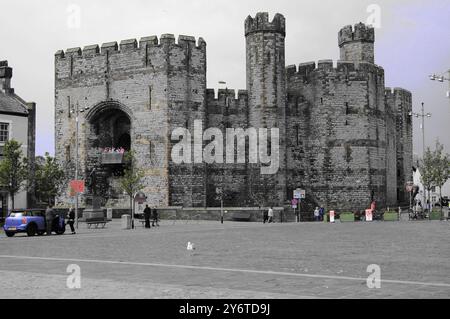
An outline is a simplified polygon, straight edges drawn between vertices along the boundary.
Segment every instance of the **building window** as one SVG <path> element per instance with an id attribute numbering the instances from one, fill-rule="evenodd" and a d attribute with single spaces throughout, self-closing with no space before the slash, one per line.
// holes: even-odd
<path id="1" fill-rule="evenodd" d="M 9 123 L 0 123 L 0 143 L 4 143 L 8 142 L 9 138 Z"/>

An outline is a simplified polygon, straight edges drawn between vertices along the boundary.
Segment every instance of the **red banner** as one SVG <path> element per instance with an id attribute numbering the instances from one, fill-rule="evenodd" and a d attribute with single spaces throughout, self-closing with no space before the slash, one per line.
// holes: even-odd
<path id="1" fill-rule="evenodd" d="M 84 180 L 74 180 L 70 182 L 70 192 L 71 196 L 75 196 L 78 193 L 84 193 L 85 188 L 85 184 Z"/>

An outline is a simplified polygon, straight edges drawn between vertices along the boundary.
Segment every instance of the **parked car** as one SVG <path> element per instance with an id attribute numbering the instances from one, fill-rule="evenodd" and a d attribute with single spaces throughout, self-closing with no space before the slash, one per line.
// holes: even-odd
<path id="1" fill-rule="evenodd" d="M 5 233 L 8 237 L 12 237 L 18 233 L 25 233 L 29 236 L 42 235 L 46 232 L 46 225 L 45 210 L 39 209 L 28 209 L 24 210 L 13 210 L 6 219 L 5 223 L 3 227 Z M 55 215 L 52 225 L 52 231 L 59 235 L 64 234 L 65 230 L 65 221 L 64 217 L 59 215 Z"/>

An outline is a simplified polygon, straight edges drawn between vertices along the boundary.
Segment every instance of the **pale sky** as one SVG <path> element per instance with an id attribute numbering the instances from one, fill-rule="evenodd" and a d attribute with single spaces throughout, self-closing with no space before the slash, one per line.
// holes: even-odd
<path id="1" fill-rule="evenodd" d="M 381 10 L 380 28 L 376 30 L 376 63 L 384 67 L 386 74 L 386 86 L 405 88 L 413 92 L 413 110 L 419 113 L 421 102 L 425 102 L 426 110 L 434 115 L 426 121 L 426 145 L 433 145 L 437 137 L 445 145 L 446 151 L 450 153 L 450 100 L 446 96 L 450 84 L 429 81 L 428 76 L 433 73 L 442 74 L 450 69 L 450 0 L 375 1 L 353 0 L 307 1 L 279 0 L 275 1 L 195 0 L 174 0 L 164 1 L 142 0 L 43 0 L 37 1 L 27 0 L 3 1 L 1 5 L 2 17 L 0 21 L 0 60 L 7 60 L 14 69 L 13 86 L 22 98 L 37 103 L 37 154 L 54 153 L 54 54 L 57 50 L 140 37 L 170 33 L 202 37 L 207 41 L 208 67 L 208 88 L 218 88 L 218 81 L 227 81 L 229 89 L 245 89 L 245 53 L 244 20 L 249 15 L 253 16 L 260 11 L 269 12 L 271 18 L 278 12 L 284 15 L 287 21 L 286 58 L 287 65 L 323 59 L 337 60 L 339 56 L 337 33 L 345 25 L 366 22 L 370 15 L 366 10 L 370 4 L 377 4 Z M 419 120 L 414 119 L 414 153 L 421 154 L 422 138 Z M 81 8 L 79 28 L 69 28 L 71 4 Z"/>

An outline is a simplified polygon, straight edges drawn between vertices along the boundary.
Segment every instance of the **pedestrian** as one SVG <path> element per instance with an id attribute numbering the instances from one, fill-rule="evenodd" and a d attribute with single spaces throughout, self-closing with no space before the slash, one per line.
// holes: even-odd
<path id="1" fill-rule="evenodd" d="M 319 219 L 320 221 L 324 221 L 324 219 L 325 211 L 323 207 L 321 206 L 319 210 Z"/>
<path id="2" fill-rule="evenodd" d="M 146 229 L 150 229 L 151 228 L 150 223 L 151 214 L 151 210 L 147 204 L 146 207 L 144 210 L 145 226 Z"/>
<path id="3" fill-rule="evenodd" d="M 269 207 L 271 208 L 268 211 L 268 222 L 269 224 L 274 222 L 274 214 L 273 207 Z"/>
<path id="4" fill-rule="evenodd" d="M 75 212 L 73 208 L 71 207 L 69 210 L 69 212 L 67 218 L 68 219 L 67 223 L 70 227 L 73 236 L 74 235 L 76 234 L 74 226 L 75 218 Z"/>
<path id="5" fill-rule="evenodd" d="M 157 227 L 159 227 L 158 218 L 158 212 L 156 208 L 153 208 L 152 211 L 152 226 L 155 227 L 155 223 Z"/>
<path id="6" fill-rule="evenodd" d="M 314 219 L 315 221 L 319 221 L 319 218 L 320 214 L 319 207 L 316 207 L 314 213 Z"/>
<path id="7" fill-rule="evenodd" d="M 52 226 L 54 218 L 54 213 L 52 204 L 49 204 L 47 207 L 45 214 L 46 224 L 46 232 L 48 236 L 51 235 L 52 231 Z"/>
<path id="8" fill-rule="evenodd" d="M 269 217 L 268 215 L 268 211 L 266 210 L 264 210 L 263 215 L 263 223 L 264 225 L 267 221 L 268 222 Z"/>

